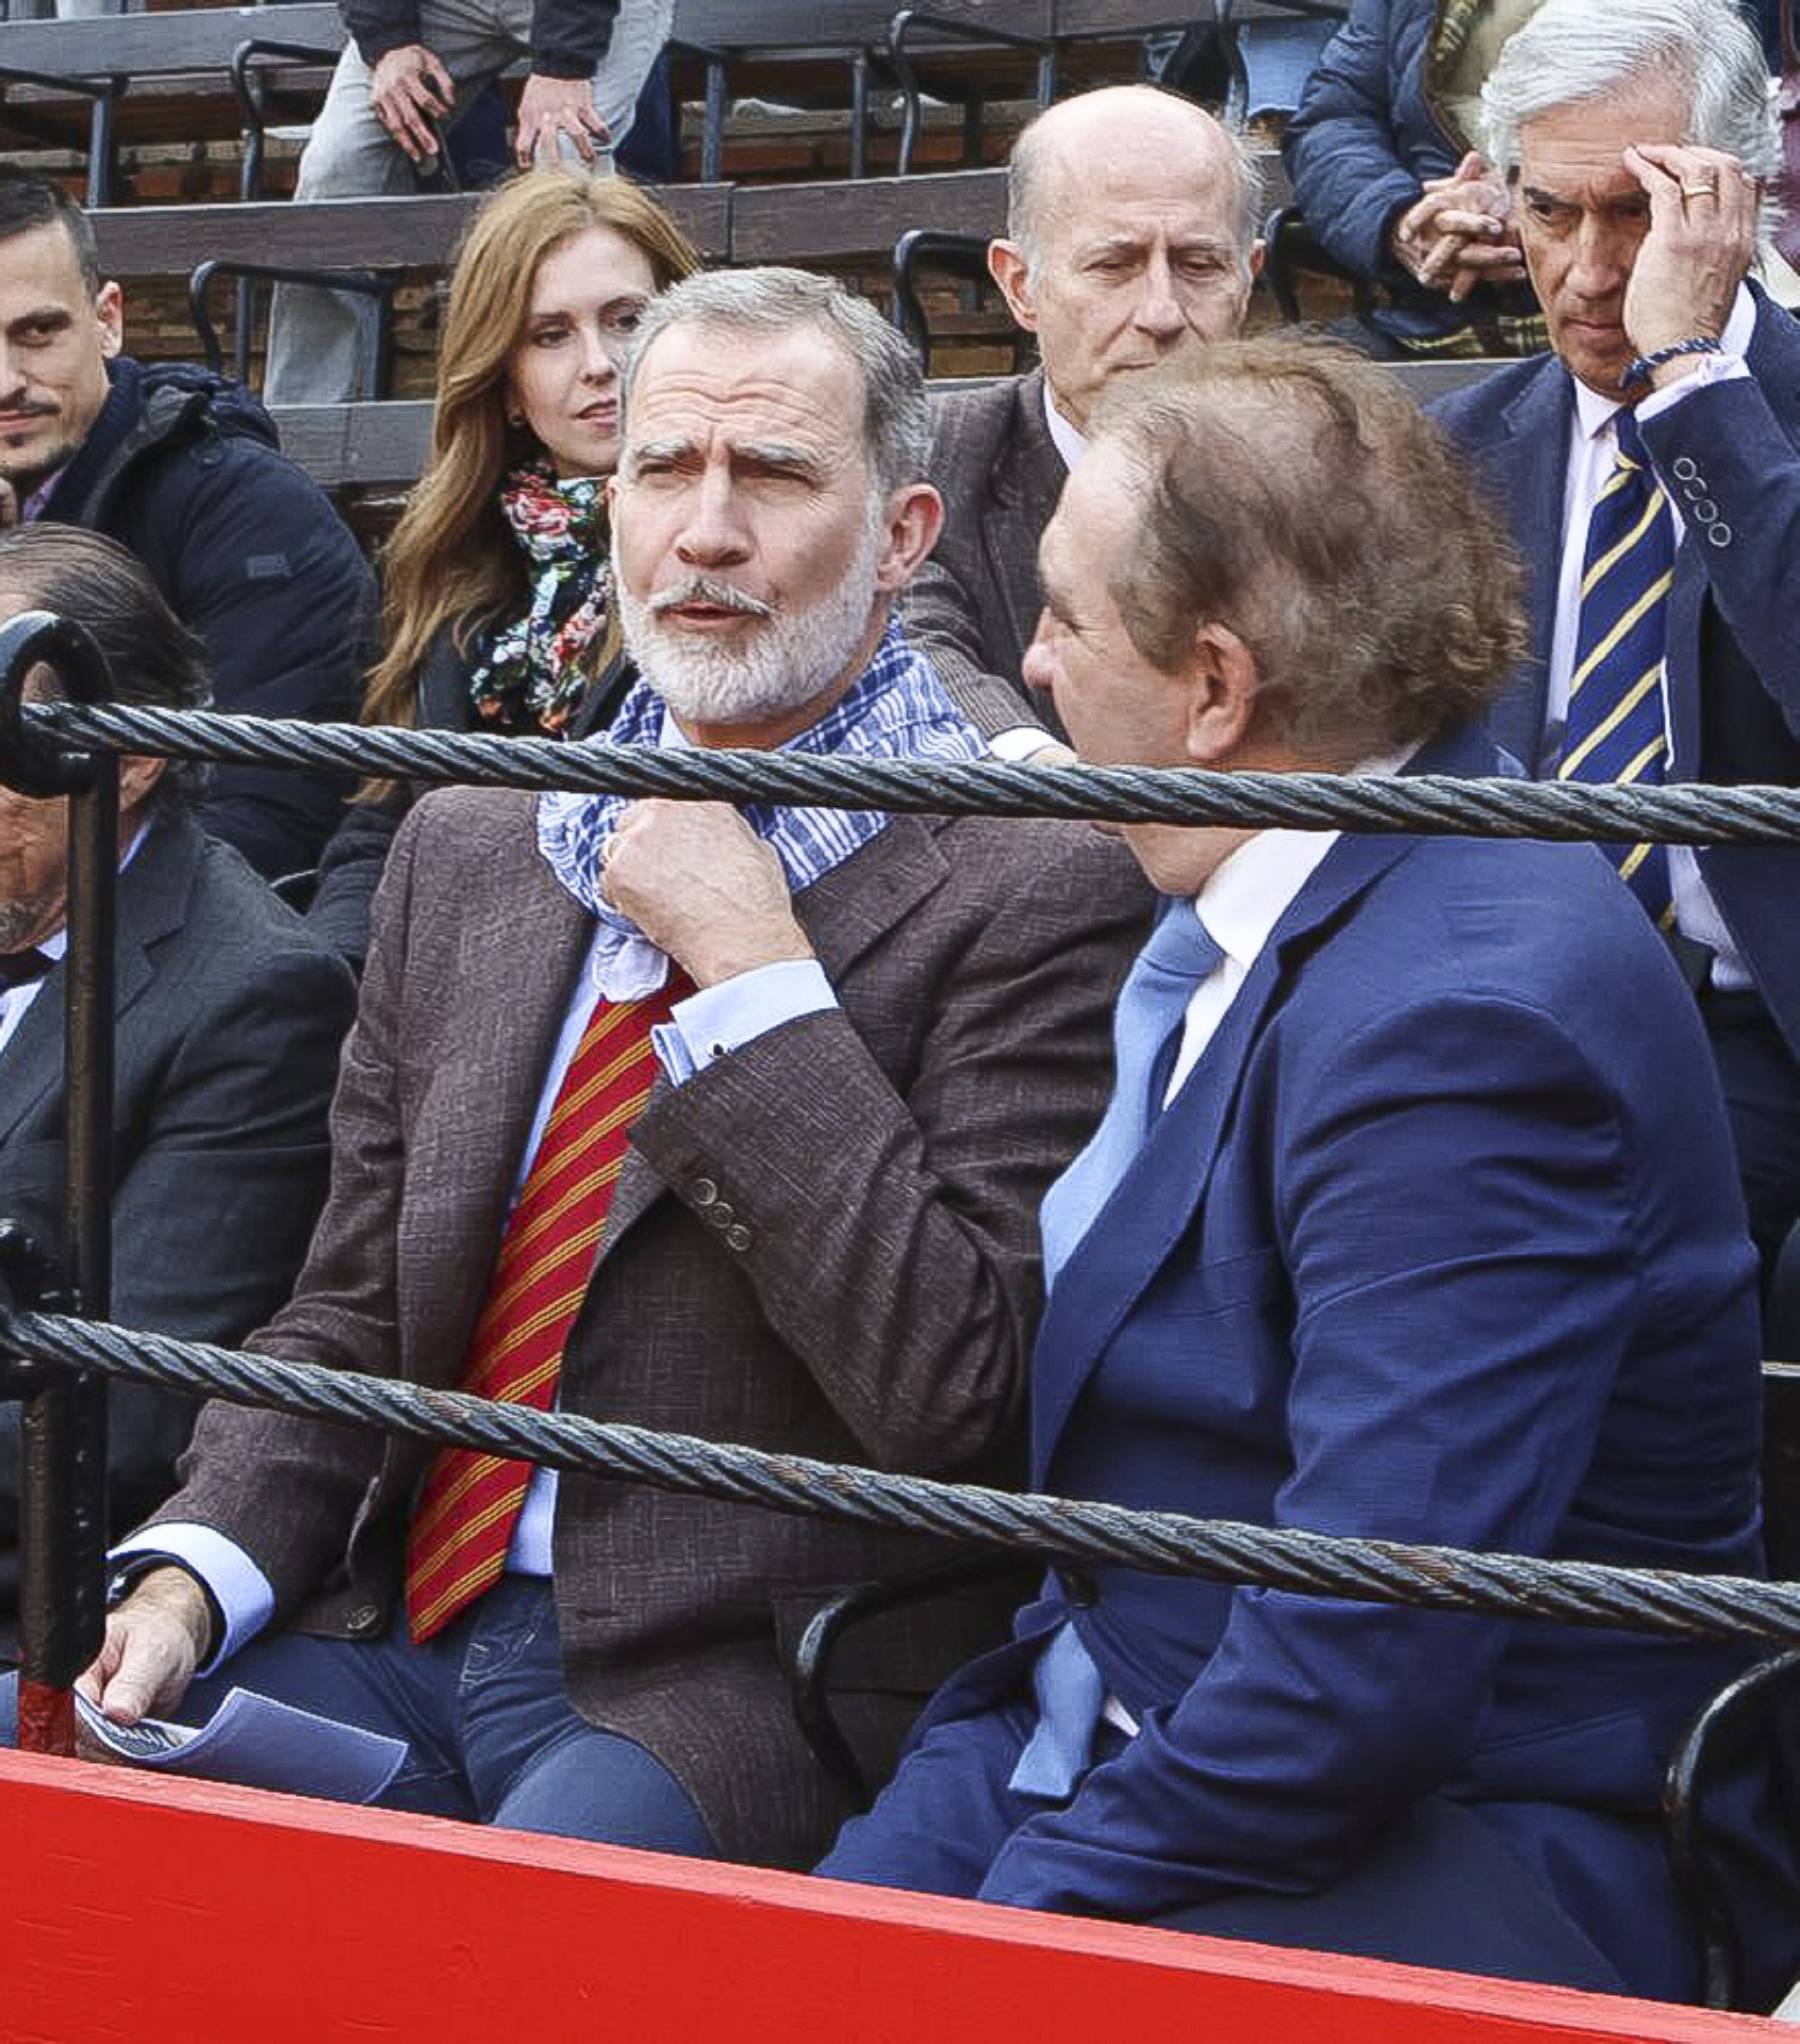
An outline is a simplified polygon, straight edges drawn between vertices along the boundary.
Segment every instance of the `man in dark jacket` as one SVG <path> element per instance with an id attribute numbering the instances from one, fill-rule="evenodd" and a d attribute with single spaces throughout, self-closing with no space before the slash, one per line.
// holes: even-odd
<path id="1" fill-rule="evenodd" d="M 1486 174 L 1468 139 L 1476 131 L 1479 85 L 1507 35 L 1528 20 L 1539 0 L 1354 0 L 1344 26 L 1327 46 L 1286 133 L 1283 151 L 1297 206 L 1317 241 L 1359 276 L 1386 287 L 1388 301 L 1368 316 L 1376 352 L 1395 356 L 1530 353 L 1545 346 L 1543 327 L 1527 284 L 1503 186 Z"/>
<path id="2" fill-rule="evenodd" d="M 563 160 L 606 165 L 632 126 L 638 95 L 670 32 L 674 0 L 340 0 L 350 37 L 300 161 L 295 197 L 306 201 L 404 193 L 415 189 L 415 173 L 438 169 L 445 132 L 483 99 L 484 89 L 521 58 L 530 66 L 518 107 L 513 156 L 520 167 Z M 356 392 L 368 300 L 305 286 L 283 286 L 275 293 L 265 387 L 271 403 L 342 402 Z"/>
<path id="3" fill-rule="evenodd" d="M 191 814 L 197 769 L 137 757 L 122 762 L 117 952 L 112 1314 L 122 1322 L 196 1339 L 238 1342 L 286 1297 L 324 1195 L 328 1157 L 326 1113 L 354 997 L 349 973 L 227 848 L 206 838 Z M 62 1050 L 67 852 L 66 803 L 0 791 L 0 1216 L 18 1221 L 49 1248 L 57 1245 L 65 1183 L 66 1105 Z M 142 567 L 106 538 L 45 523 L 0 536 L 0 618 L 41 606 L 86 625 L 110 660 L 118 701 L 158 708 L 198 707 L 208 699 L 203 648 L 169 611 Z M 166 1495 L 195 1410 L 189 1401 L 149 1387 L 116 1383 L 110 1392 L 109 1491 L 114 1523 L 129 1525 Z M 16 1609 L 19 1410 L 0 1404 L 0 1656 L 8 1649 Z M 27 697 L 39 697 L 48 669 L 27 677 Z"/>
<path id="4" fill-rule="evenodd" d="M 142 365 L 121 354 L 123 307 L 118 285 L 103 279 L 90 224 L 65 192 L 38 174 L 0 168 L 0 526 L 39 518 L 105 532 L 137 554 L 176 613 L 206 641 L 220 707 L 265 716 L 354 718 L 374 589 L 367 563 L 322 492 L 282 453 L 268 413 L 239 386 L 183 365 Z M 268 877 L 312 867 L 338 812 L 342 792 L 332 777 L 236 767 L 219 773 L 202 820 Z"/>

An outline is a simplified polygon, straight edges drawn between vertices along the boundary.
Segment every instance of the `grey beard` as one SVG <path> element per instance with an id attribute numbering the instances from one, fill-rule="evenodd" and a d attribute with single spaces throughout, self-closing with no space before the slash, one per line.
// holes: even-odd
<path id="1" fill-rule="evenodd" d="M 739 647 L 683 638 L 652 611 L 649 600 L 636 598 L 615 571 L 615 591 L 625 643 L 645 680 L 681 721 L 715 725 L 749 724 L 796 711 L 825 693 L 842 674 L 869 625 L 876 601 L 876 569 L 883 533 L 874 523 L 837 588 L 812 608 L 797 613 L 780 609 L 747 627 L 746 643 Z"/>

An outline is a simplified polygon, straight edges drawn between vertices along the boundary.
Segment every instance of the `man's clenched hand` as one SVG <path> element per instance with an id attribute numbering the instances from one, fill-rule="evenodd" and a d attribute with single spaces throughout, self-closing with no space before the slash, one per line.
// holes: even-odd
<path id="1" fill-rule="evenodd" d="M 731 805 L 654 798 L 631 803 L 606 845 L 601 882 L 607 901 L 630 918 L 702 988 L 771 963 L 815 955 L 795 917 L 785 875 L 776 854 L 754 834 Z"/>

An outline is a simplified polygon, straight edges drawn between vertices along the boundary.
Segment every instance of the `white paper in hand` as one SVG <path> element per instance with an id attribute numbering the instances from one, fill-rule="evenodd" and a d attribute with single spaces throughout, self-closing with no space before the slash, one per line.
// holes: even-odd
<path id="1" fill-rule="evenodd" d="M 76 1705 L 84 1727 L 98 1743 L 125 1761 L 157 1771 L 346 1802 L 369 1803 L 386 1788 L 407 1754 L 407 1742 L 343 1723 L 244 1689 L 233 1688 L 205 1726 L 195 1728 L 147 1718 L 132 1726 L 114 1725 L 87 1697 L 77 1694 Z"/>

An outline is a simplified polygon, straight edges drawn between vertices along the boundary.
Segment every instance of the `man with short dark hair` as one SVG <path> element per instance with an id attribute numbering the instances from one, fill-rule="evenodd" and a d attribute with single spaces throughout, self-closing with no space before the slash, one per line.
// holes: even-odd
<path id="1" fill-rule="evenodd" d="M 1081 456 L 1091 412 L 1106 389 L 1187 349 L 1237 333 L 1261 262 L 1257 172 L 1242 140 L 1197 106 L 1152 86 L 1096 90 L 1055 105 L 1032 121 L 1014 144 L 1010 165 L 1007 234 L 990 245 L 988 265 L 1018 326 L 1037 338 L 1042 364 L 1027 375 L 939 398 L 930 473 L 946 502 L 944 537 L 906 595 L 906 622 L 958 701 L 1003 758 L 1032 758 L 1052 743 L 1040 720 L 1055 714 L 1030 694 L 1019 671 L 1040 610 L 1035 551 L 1068 473 Z"/>
<path id="2" fill-rule="evenodd" d="M 395 841 L 333 1119 L 334 1188 L 295 1299 L 254 1344 L 279 1356 L 469 1388 L 491 1398 L 878 1465 L 1001 1477 L 1015 1467 L 1024 1359 L 1038 1304 L 1034 1202 L 1100 1107 L 1110 993 L 1141 924 L 1144 894 L 1116 850 L 1080 827 L 463 790 L 421 802 Z M 578 1478 L 215 1405 L 200 1421 L 182 1492 L 126 1546 L 146 1575 L 116 1613 L 89 1687 L 111 1713 L 204 1712 L 237 1682 L 409 1738 L 394 1805 L 654 1848 L 804 1865 L 822 1848 L 844 1805 L 795 1724 L 782 1658 L 817 1607 L 847 1583 L 913 1573 L 942 1555 L 938 1542 Z M 748 270 L 689 279 L 648 310 L 631 367 L 613 515 L 616 589 L 640 680 L 609 735 L 648 746 L 784 748 L 851 759 L 970 759 L 982 746 L 890 613 L 937 529 L 923 382 L 906 346 L 872 307 L 819 277 Z M 895 1611 L 861 1639 L 844 1728 L 878 1774 L 931 1683 L 1002 1617 L 991 1595 L 960 1593 Z"/>
<path id="3" fill-rule="evenodd" d="M 193 815 L 200 769 L 136 756 L 121 762 L 112 1311 L 121 1322 L 197 1339 L 239 1341 L 288 1294 L 325 1191 L 327 1108 L 354 997 L 348 972 L 227 848 L 205 838 Z M 66 1096 L 62 1058 L 67 850 L 67 801 L 30 799 L 0 787 L 0 1217 L 19 1221 L 50 1250 L 59 1244 L 65 1172 Z M 202 647 L 168 610 L 142 566 L 109 539 L 44 523 L 0 535 L 0 617 L 45 608 L 87 628 L 108 660 L 120 703 L 170 709 L 203 707 L 210 700 Z M 188 1399 L 121 1382 L 110 1390 L 109 1496 L 116 1523 L 130 1524 L 166 1496 L 195 1409 Z M 10 1641 L 17 1597 L 18 1407 L 0 1404 L 0 1653 Z M 50 669 L 27 677 L 26 699 L 42 700 Z"/>
<path id="4" fill-rule="evenodd" d="M 1760 1574 L 1756 1277 L 1718 1089 L 1680 976 L 1595 847 L 1151 824 L 1122 833 L 1165 902 L 1118 1004 L 1115 1094 L 1095 1137 L 1046 1198 L 1041 1218 L 1050 1295 L 1033 1363 L 1033 1490 L 1229 1520 L 1480 1550 Z M 1021 1905 L 1603 1989 L 1682 1997 L 1694 1991 L 1693 1946 L 1662 1850 L 1659 1799 L 1667 1754 L 1699 1702 L 1745 1663 L 1741 1648 L 1460 1617 L 1104 1568 L 1055 1570 L 1010 1646 L 968 1668 L 935 1700 L 890 1790 L 843 1835 L 822 1872 Z M 1521 642 L 1517 567 L 1495 520 L 1436 434 L 1375 365 L 1287 341 L 1198 350 L 1181 382 L 1120 393 L 1044 537 L 1045 618 L 1027 661 L 1086 762 L 1231 770 L 1481 774 L 1493 755 L 1467 722 L 1503 684 Z"/>
<path id="5" fill-rule="evenodd" d="M 1491 720 L 1496 740 L 1537 775 L 1576 782 L 1800 783 L 1800 681 L 1789 595 L 1800 583 L 1800 329 L 1751 279 L 1767 187 L 1781 152 L 1761 47 L 1734 0 L 1548 0 L 1505 46 L 1484 91 L 1489 156 L 1510 192 L 1527 266 L 1548 320 L 1554 356 L 1500 372 L 1442 402 L 1436 413 L 1504 505 L 1530 568 L 1531 655 Z M 1695 989 L 1730 1108 L 1754 1234 L 1769 1265 L 1800 1216 L 1800 870 L 1790 848 L 1620 846 L 1612 854 L 1644 909 L 1669 936 Z"/>
<path id="6" fill-rule="evenodd" d="M 243 388 L 185 364 L 141 365 L 122 353 L 124 307 L 119 285 L 103 278 L 88 218 L 60 187 L 39 174 L 0 165 L 0 526 L 42 520 L 106 532 L 142 560 L 172 609 L 206 641 L 220 707 L 259 715 L 346 720 L 356 716 L 375 590 L 356 542 L 317 486 L 281 454 L 272 421 Z M 312 867 L 341 805 L 341 788 L 329 775 L 248 767 L 221 769 L 205 805 L 203 822 L 270 879 Z"/>

